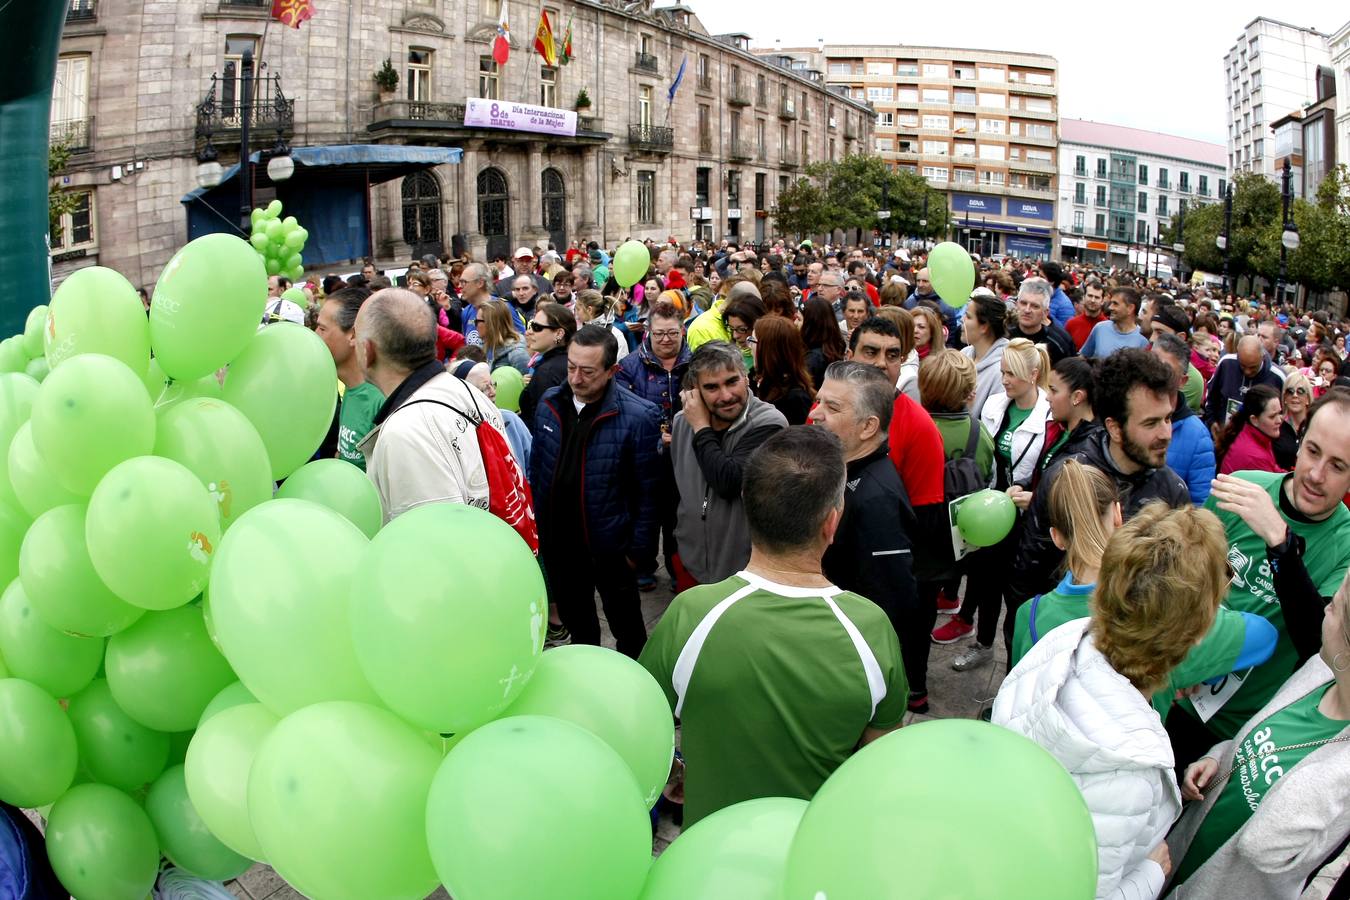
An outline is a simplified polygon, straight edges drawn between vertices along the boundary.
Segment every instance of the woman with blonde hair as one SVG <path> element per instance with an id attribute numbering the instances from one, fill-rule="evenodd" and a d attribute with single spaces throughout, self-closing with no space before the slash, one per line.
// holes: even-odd
<path id="1" fill-rule="evenodd" d="M 1313 386 L 1310 380 L 1302 371 L 1295 369 L 1286 374 L 1282 394 L 1284 416 L 1280 428 L 1280 432 L 1273 444 L 1275 458 L 1280 468 L 1287 470 L 1293 469 L 1310 406 L 1313 401 Z"/>
<path id="2" fill-rule="evenodd" d="M 1091 617 L 1062 625 L 1036 643 L 1003 682 L 994 703 L 992 721 L 1034 740 L 1064 765 L 1082 793 L 1093 820 L 1099 859 L 1096 898 L 1158 897 L 1171 865 L 1164 837 L 1182 809 L 1169 738 L 1148 698 L 1168 684 L 1169 674 L 1210 629 L 1228 585 L 1227 538 L 1215 514 L 1189 507 L 1173 511 L 1160 502 L 1146 505 L 1107 541 L 1090 607 Z"/>
<path id="3" fill-rule="evenodd" d="M 602 295 L 600 291 L 588 288 L 578 293 L 574 306 L 578 327 L 587 324 L 595 324 L 608 328 L 617 340 L 618 350 L 616 361 L 621 361 L 629 353 L 627 337 L 623 330 L 614 324 L 623 300 L 611 296 Z"/>
<path id="4" fill-rule="evenodd" d="M 477 310 L 475 322 L 491 371 L 506 365 L 515 368 L 523 375 L 529 373 L 529 354 L 519 333 L 515 330 L 510 309 L 504 301 L 494 299 L 484 302 Z"/>

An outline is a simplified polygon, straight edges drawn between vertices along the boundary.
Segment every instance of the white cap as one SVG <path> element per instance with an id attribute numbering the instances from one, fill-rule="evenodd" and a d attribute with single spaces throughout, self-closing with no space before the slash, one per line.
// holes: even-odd
<path id="1" fill-rule="evenodd" d="M 271 300 L 265 308 L 263 320 L 259 329 L 284 320 L 304 327 L 305 321 L 304 311 L 295 302 L 277 297 L 275 300 Z"/>
<path id="2" fill-rule="evenodd" d="M 529 247 L 521 247 L 517 248 L 513 255 L 513 259 L 518 259 L 523 257 L 534 258 L 533 252 Z"/>

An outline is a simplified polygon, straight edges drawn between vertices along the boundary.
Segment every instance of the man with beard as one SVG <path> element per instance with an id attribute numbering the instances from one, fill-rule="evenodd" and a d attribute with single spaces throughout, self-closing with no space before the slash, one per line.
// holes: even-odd
<path id="1" fill-rule="evenodd" d="M 1103 312 L 1104 302 L 1104 291 L 1102 283 L 1095 277 L 1087 280 L 1084 287 L 1081 313 L 1069 319 L 1064 327 L 1073 339 L 1076 348 L 1081 350 L 1092 330 L 1098 323 L 1107 321 L 1107 315 Z"/>
<path id="2" fill-rule="evenodd" d="M 682 411 L 675 416 L 672 430 L 671 457 L 679 499 L 675 530 L 676 545 L 675 574 L 678 589 L 723 581 L 743 568 L 750 557 L 750 536 L 742 499 L 743 468 L 751 453 L 771 436 L 788 425 L 784 416 L 774 406 L 751 395 L 743 356 L 739 349 L 724 341 L 710 341 L 692 355 L 681 396 Z"/>
<path id="3" fill-rule="evenodd" d="M 1079 449 L 1058 454 L 1037 485 L 1028 511 L 1006 598 L 1009 607 L 1004 624 L 1005 640 L 1009 641 L 1017 609 L 1025 600 L 1052 589 L 1064 552 L 1056 547 L 1050 535 L 1048 497 L 1053 483 L 1068 458 L 1101 470 L 1115 482 L 1125 521 L 1150 501 L 1161 500 L 1176 509 L 1192 503 L 1186 483 L 1165 464 L 1172 437 L 1173 399 L 1177 375 L 1158 355 L 1136 347 L 1117 351 L 1096 364 L 1094 407 L 1096 418 Z"/>

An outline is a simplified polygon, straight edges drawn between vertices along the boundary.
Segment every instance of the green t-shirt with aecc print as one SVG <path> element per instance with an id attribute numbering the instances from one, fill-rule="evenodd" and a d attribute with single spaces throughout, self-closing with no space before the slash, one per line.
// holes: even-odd
<path id="1" fill-rule="evenodd" d="M 908 689 L 896 633 L 884 612 L 871 601 L 838 588 L 791 588 L 743 571 L 722 582 L 693 588 L 677 596 L 651 635 L 638 661 L 656 678 L 682 725 L 682 752 L 686 766 L 684 824 L 686 828 L 719 809 L 749 799 L 776 796 L 810 799 L 829 775 L 850 756 L 866 728 L 889 729 L 899 725 L 907 711 Z"/>
<path id="2" fill-rule="evenodd" d="M 339 415 L 339 425 L 337 457 L 355 465 L 364 471 L 366 467 L 366 459 L 357 446 L 372 429 L 374 420 L 386 398 L 373 383 L 367 381 L 347 389 L 344 394 Z"/>
<path id="3" fill-rule="evenodd" d="M 1016 403 L 1010 403 L 1007 412 L 1008 423 L 1006 428 L 1000 431 L 996 439 L 996 452 L 1004 465 L 1011 467 L 1013 462 L 1011 454 L 1011 449 L 1013 434 L 1028 417 L 1034 408 L 1021 409 Z"/>
<path id="4" fill-rule="evenodd" d="M 1238 515 L 1218 509 L 1213 495 L 1203 507 L 1217 514 L 1223 524 L 1229 542 L 1228 561 L 1234 573 L 1224 605 L 1232 609 L 1262 615 L 1280 632 L 1276 649 L 1268 661 L 1250 670 L 1237 689 L 1206 723 L 1212 733 L 1228 740 L 1273 697 L 1277 689 L 1296 669 L 1297 653 L 1285 630 L 1282 610 L 1276 594 L 1264 539 L 1254 533 Z M 1333 596 L 1350 565 L 1350 510 L 1338 503 L 1329 518 L 1314 523 L 1295 510 L 1284 495 L 1283 484 L 1292 474 L 1242 470 L 1235 476 L 1266 488 L 1291 530 L 1305 541 L 1303 561 L 1312 583 L 1323 597 Z M 1195 709 L 1188 699 L 1181 704 L 1193 713 Z"/>
<path id="5" fill-rule="evenodd" d="M 1330 684 L 1315 689 L 1305 696 L 1272 714 L 1249 732 L 1236 746 L 1231 772 L 1217 772 L 1210 790 L 1222 790 L 1197 832 L 1177 870 L 1174 884 L 1180 884 L 1225 844 L 1250 818 L 1271 786 L 1298 763 L 1345 729 L 1350 723 L 1326 717 L 1318 709 L 1318 704 L 1329 688 Z"/>

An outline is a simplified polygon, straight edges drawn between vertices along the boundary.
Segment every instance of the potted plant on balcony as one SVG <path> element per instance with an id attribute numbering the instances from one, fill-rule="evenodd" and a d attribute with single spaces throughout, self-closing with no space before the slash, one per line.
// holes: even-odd
<path id="1" fill-rule="evenodd" d="M 381 67 L 375 71 L 373 78 L 379 87 L 380 101 L 388 101 L 395 98 L 399 80 L 399 75 L 392 65 L 391 59 L 387 57 Z"/>
<path id="2" fill-rule="evenodd" d="M 575 107 L 578 112 L 591 108 L 592 103 L 591 99 L 584 85 L 580 90 L 575 101 Z"/>

